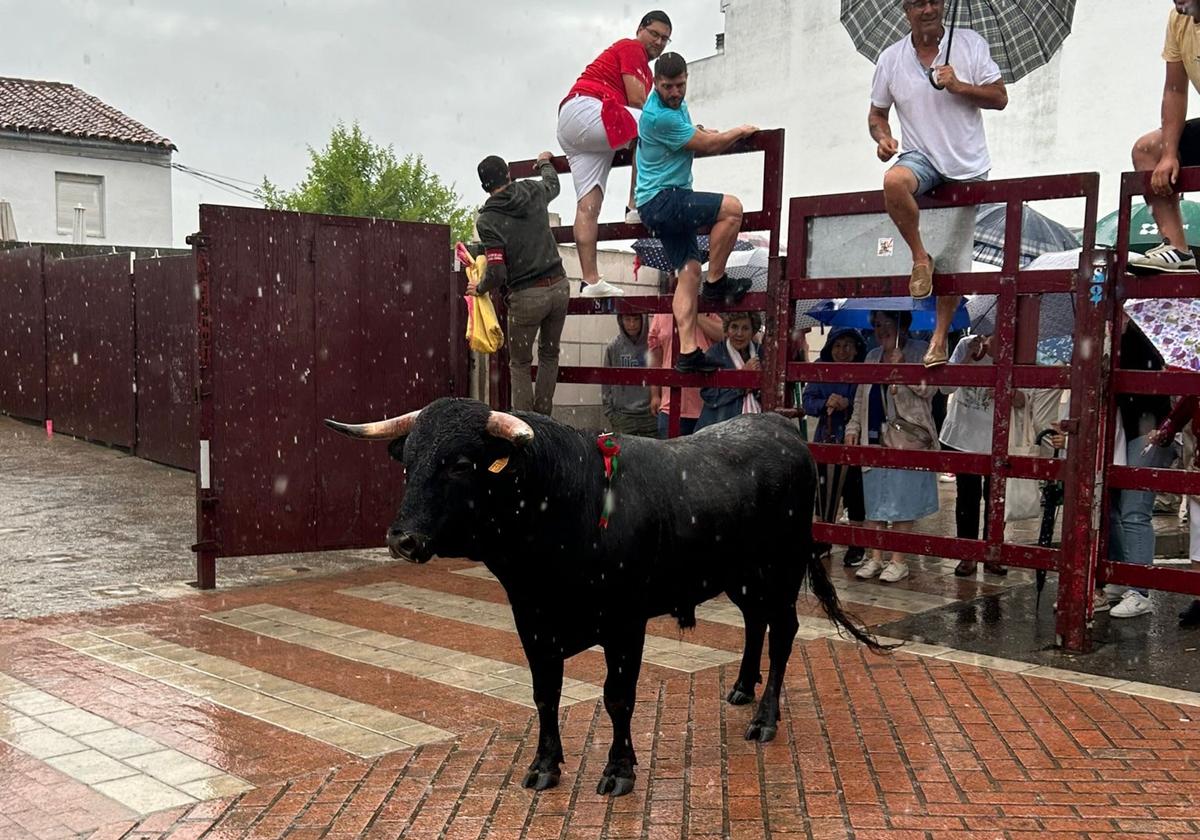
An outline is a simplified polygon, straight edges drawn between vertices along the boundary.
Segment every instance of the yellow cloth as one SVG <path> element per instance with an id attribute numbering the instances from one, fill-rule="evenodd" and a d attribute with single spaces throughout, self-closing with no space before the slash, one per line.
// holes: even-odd
<path id="1" fill-rule="evenodd" d="M 1180 14 L 1172 9 L 1168 22 L 1162 58 L 1167 62 L 1182 62 L 1193 87 L 1200 92 L 1200 28 L 1189 14 Z"/>
<path id="2" fill-rule="evenodd" d="M 494 353 L 503 346 L 504 336 L 490 298 L 486 293 L 477 296 L 465 295 L 468 311 L 466 338 L 472 351 L 484 353 Z M 487 266 L 486 256 L 481 255 L 465 268 L 469 280 L 475 283 L 482 282 Z"/>

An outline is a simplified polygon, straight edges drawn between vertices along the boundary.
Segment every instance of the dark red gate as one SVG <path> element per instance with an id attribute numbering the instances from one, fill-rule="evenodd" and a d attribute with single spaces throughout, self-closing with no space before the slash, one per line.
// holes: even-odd
<path id="1" fill-rule="evenodd" d="M 196 247 L 199 297 L 198 342 L 198 577 L 201 588 L 214 586 L 216 557 L 381 546 L 402 489 L 402 468 L 388 460 L 385 446 L 350 441 L 325 429 L 322 418 L 365 421 L 414 410 L 441 396 L 466 394 L 466 344 L 446 337 L 461 335 L 460 277 L 452 269 L 449 228 L 443 226 L 201 205 L 201 234 L 188 240 Z"/>
<path id="2" fill-rule="evenodd" d="M 998 295 L 996 325 L 1000 354 L 991 367 L 949 365 L 928 371 L 920 365 L 788 363 L 788 381 L 968 385 L 994 388 L 993 452 L 986 454 L 894 450 L 875 446 L 811 445 L 819 462 L 957 472 L 992 476 L 987 540 L 982 541 L 818 523 L 813 536 L 828 542 L 961 559 L 975 559 L 1058 572 L 1060 592 L 1057 631 L 1062 644 L 1070 649 L 1084 649 L 1089 643 L 1086 626 L 1091 611 L 1090 589 L 1096 567 L 1095 541 L 1088 536 L 1097 513 L 1096 456 L 1099 449 L 1095 405 L 1103 374 L 1104 309 L 1093 303 L 1093 280 L 1107 286 L 1109 273 L 1105 262 L 1094 277 L 1092 262 L 1097 212 L 1099 176 L 1093 173 L 950 185 L 920 200 L 921 207 L 968 207 L 997 201 L 1006 204 L 1004 264 L 998 273 L 936 274 L 934 292 L 938 295 L 985 293 Z M 907 275 L 826 279 L 809 276 L 810 224 L 814 218 L 885 213 L 882 191 L 791 199 L 786 295 L 778 296 L 781 318 L 791 313 L 789 298 L 908 296 Z M 1084 198 L 1083 250 L 1076 270 L 1024 271 L 1018 262 L 1024 201 Z M 1009 420 L 1013 394 L 1016 388 L 1071 388 L 1069 461 L 1009 455 Z M 1062 549 L 1006 543 L 1004 511 L 1006 481 L 1009 477 L 1064 481 L 1065 489 Z M 1071 292 L 1076 297 L 1075 352 L 1071 367 L 1035 367 L 1041 293 Z M 779 332 L 777 355 L 790 358 L 787 331 Z"/>
<path id="3" fill-rule="evenodd" d="M 197 455 L 194 430 L 196 342 L 196 258 L 189 254 L 155 259 L 136 260 L 134 264 L 134 288 L 136 311 L 137 382 L 137 437 L 135 455 L 147 459 L 194 472 Z"/>
<path id="4" fill-rule="evenodd" d="M 46 413 L 58 432 L 132 449 L 136 438 L 134 315 L 130 253 L 110 255 L 46 261 L 45 270 L 47 389 Z"/>
<path id="5" fill-rule="evenodd" d="M 45 291 L 43 277 L 44 252 L 40 246 L 0 252 L 0 412 L 18 417 L 40 421 L 46 418 Z"/>

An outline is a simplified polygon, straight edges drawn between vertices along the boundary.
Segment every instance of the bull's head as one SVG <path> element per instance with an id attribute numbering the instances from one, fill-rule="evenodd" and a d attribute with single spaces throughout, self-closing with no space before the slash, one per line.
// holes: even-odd
<path id="1" fill-rule="evenodd" d="M 427 562 L 435 553 L 445 556 L 469 556 L 493 531 L 488 513 L 509 472 L 517 469 L 509 463 L 535 435 L 530 425 L 514 415 L 489 410 L 484 404 L 472 401 L 442 399 L 419 411 L 372 423 L 354 425 L 325 420 L 330 429 L 359 439 L 390 440 L 389 455 L 404 464 L 406 471 L 406 490 L 400 510 L 388 531 L 387 542 L 392 556 L 420 563 Z"/>

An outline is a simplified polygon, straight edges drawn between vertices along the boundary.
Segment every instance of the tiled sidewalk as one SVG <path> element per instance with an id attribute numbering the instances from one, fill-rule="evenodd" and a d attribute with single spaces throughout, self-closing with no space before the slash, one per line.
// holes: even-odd
<path id="1" fill-rule="evenodd" d="M 528 671 L 501 589 L 483 570 L 461 561 L 435 561 L 213 593 L 92 613 L 0 625 L 0 838 L 109 837 L 711 838 L 808 837 L 1200 837 L 1200 708 L 1181 692 L 1176 703 L 1080 683 L 1089 678 L 922 646 L 891 656 L 875 656 L 836 638 L 811 603 L 802 603 L 802 629 L 788 674 L 783 723 L 777 740 L 763 747 L 741 739 L 753 709 L 722 703 L 742 641 L 734 609 L 718 600 L 698 611 L 699 626 L 682 636 L 669 620 L 652 621 L 633 732 L 641 764 L 635 793 L 613 801 L 593 793 L 606 757 L 610 728 L 597 694 L 604 675 L 603 655 L 589 650 L 568 662 L 564 723 L 566 761 L 560 788 L 534 795 L 518 784 L 533 747 Z M 869 624 L 881 625 L 945 601 L 1021 585 L 1020 573 L 1003 582 L 957 581 L 932 563 L 901 588 L 838 582 L 847 600 Z"/>

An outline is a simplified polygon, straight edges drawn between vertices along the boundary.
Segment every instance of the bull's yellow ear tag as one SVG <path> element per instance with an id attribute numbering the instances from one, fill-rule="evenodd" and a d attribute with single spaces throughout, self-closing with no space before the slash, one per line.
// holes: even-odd
<path id="1" fill-rule="evenodd" d="M 494 461 L 488 469 L 489 473 L 497 474 L 504 470 L 510 460 L 507 456 Z"/>

